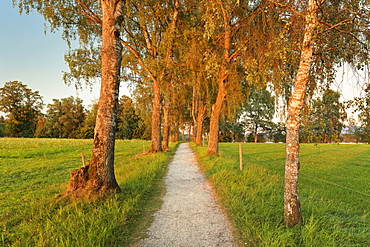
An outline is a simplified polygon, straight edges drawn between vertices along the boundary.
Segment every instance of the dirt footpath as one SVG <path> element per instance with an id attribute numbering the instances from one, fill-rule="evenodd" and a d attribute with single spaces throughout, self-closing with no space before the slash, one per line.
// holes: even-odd
<path id="1" fill-rule="evenodd" d="M 155 213 L 153 222 L 147 233 L 149 237 L 139 242 L 139 246 L 220 246 L 234 246 L 231 231 L 231 227 L 217 204 L 212 194 L 211 188 L 198 168 L 195 157 L 190 148 L 188 143 L 181 143 L 176 153 L 173 162 L 170 164 L 168 174 L 165 180 L 166 186 L 166 193 L 163 199 L 164 202 L 160 210 Z"/>

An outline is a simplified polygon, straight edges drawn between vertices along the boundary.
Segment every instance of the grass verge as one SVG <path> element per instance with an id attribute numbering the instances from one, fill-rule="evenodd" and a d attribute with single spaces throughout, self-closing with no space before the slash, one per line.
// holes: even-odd
<path id="1" fill-rule="evenodd" d="M 172 144 L 170 151 L 151 155 L 135 155 L 143 152 L 143 141 L 116 141 L 116 148 L 115 173 L 122 192 L 104 200 L 92 201 L 81 201 L 72 203 L 60 198 L 60 194 L 66 189 L 70 172 L 81 166 L 81 152 L 84 152 L 87 160 L 91 154 L 92 140 L 34 139 L 9 139 L 3 138 L 0 143 L 0 246 L 129 246 L 133 244 L 144 234 L 146 228 L 150 222 L 152 212 L 159 208 L 161 203 L 160 196 L 163 191 L 163 178 L 166 173 L 167 166 L 172 158 L 176 144 Z M 147 141 L 145 145 L 150 146 Z"/>
<path id="2" fill-rule="evenodd" d="M 292 228 L 286 227 L 283 223 L 283 200 L 285 149 L 285 144 L 243 144 L 243 171 L 239 170 L 238 144 L 230 143 L 220 143 L 220 156 L 206 156 L 206 147 L 198 147 L 192 146 L 196 153 L 202 169 L 215 188 L 216 192 L 238 232 L 240 238 L 245 246 L 370 246 L 370 217 L 369 213 L 370 197 L 370 146 L 364 145 L 301 144 L 301 166 L 299 182 L 300 197 L 302 206 L 303 224 Z"/>

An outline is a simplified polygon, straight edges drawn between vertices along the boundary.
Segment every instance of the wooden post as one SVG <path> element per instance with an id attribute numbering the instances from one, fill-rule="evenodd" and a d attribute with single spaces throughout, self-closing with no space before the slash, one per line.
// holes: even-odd
<path id="1" fill-rule="evenodd" d="M 81 152 L 82 160 L 81 158 L 83 166 L 84 168 L 86 166 L 85 159 L 84 152 Z"/>
<path id="2" fill-rule="evenodd" d="M 239 151 L 240 165 L 240 170 L 242 171 L 243 170 L 243 166 L 242 151 L 242 143 L 239 143 Z"/>

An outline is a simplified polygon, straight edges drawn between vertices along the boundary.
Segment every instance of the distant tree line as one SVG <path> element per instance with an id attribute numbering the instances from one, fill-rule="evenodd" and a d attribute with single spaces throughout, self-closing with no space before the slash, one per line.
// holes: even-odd
<path id="1" fill-rule="evenodd" d="M 93 138 L 97 111 L 97 103 L 92 104 L 87 110 L 80 98 L 71 96 L 67 98 L 53 99 L 53 103 L 47 105 L 46 114 L 41 113 L 44 104 L 38 91 L 33 91 L 21 82 L 14 81 L 5 83 L 4 87 L 0 89 L 0 109 L 8 115 L 0 117 L 0 137 L 70 138 L 86 139 Z M 219 142 L 263 142 L 267 141 L 278 142 L 285 142 L 286 129 L 283 123 L 273 122 L 275 111 L 275 99 L 266 87 L 263 88 L 253 88 L 248 97 L 231 120 L 226 118 L 220 120 Z M 345 109 L 345 104 L 340 102 L 340 93 L 327 88 L 321 96 L 310 100 L 302 114 L 302 124 L 300 130 L 300 142 L 328 143 L 342 141 L 341 135 L 347 115 Z M 150 122 L 151 108 L 150 103 L 146 104 L 145 101 L 150 101 L 150 94 L 146 95 L 141 92 L 134 96 L 134 100 L 127 96 L 122 96 L 119 101 L 117 130 L 116 135 L 118 139 L 151 139 Z M 370 124 L 369 110 L 370 104 L 370 92 L 366 90 L 366 96 L 362 98 L 357 98 L 349 103 L 355 107 L 361 121 L 359 126 L 350 126 L 351 133 L 355 136 L 356 142 L 369 142 Z M 171 132 L 171 141 L 184 140 L 183 130 L 190 133 L 189 140 L 193 139 L 194 131 L 190 118 L 181 120 L 183 127 L 179 129 L 173 128 Z M 208 132 L 210 120 L 206 116 L 203 126 L 203 132 Z"/>
<path id="2" fill-rule="evenodd" d="M 47 105 L 46 115 L 41 112 L 44 105 L 42 98 L 38 91 L 33 91 L 21 82 L 15 81 L 5 83 L 4 87 L 0 89 L 0 110 L 8 115 L 4 118 L 3 115 L 0 119 L 0 136 L 33 138 L 31 137 L 44 138 L 77 138 L 84 139 L 93 138 L 97 111 L 97 103 L 92 104 L 89 109 L 85 109 L 83 102 L 80 98 L 71 96 L 67 98 L 57 99 L 53 99 L 53 103 Z M 138 114 L 131 99 L 126 96 L 122 96 L 119 102 L 117 137 L 121 139 L 147 139 L 151 137 L 146 134 L 148 126 Z"/>

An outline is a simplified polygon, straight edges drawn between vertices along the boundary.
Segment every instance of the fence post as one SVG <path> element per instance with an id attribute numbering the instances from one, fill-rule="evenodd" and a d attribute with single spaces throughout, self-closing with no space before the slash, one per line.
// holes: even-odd
<path id="1" fill-rule="evenodd" d="M 239 153 L 240 167 L 241 172 L 243 170 L 243 166 L 242 151 L 242 143 L 239 143 Z"/>

